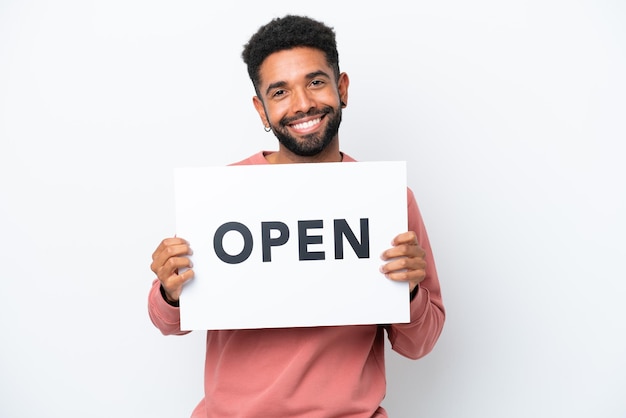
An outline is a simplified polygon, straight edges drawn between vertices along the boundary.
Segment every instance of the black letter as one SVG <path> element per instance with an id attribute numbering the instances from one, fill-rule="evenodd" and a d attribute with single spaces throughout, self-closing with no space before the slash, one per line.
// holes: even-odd
<path id="1" fill-rule="evenodd" d="M 262 234 L 262 252 L 263 262 L 271 262 L 271 246 L 279 246 L 284 244 L 288 241 L 289 237 L 289 230 L 287 225 L 281 222 L 261 222 Z M 273 229 L 278 230 L 281 234 L 276 238 L 270 238 L 270 231 Z"/>
<path id="2" fill-rule="evenodd" d="M 306 221 L 298 221 L 299 249 L 299 260 L 325 260 L 325 255 L 324 251 L 310 252 L 307 249 L 308 244 L 321 244 L 323 240 L 321 235 L 311 236 L 307 235 L 307 229 L 312 228 L 323 228 L 323 220 L 310 220 Z"/>
<path id="3" fill-rule="evenodd" d="M 216 254 L 223 262 L 231 264 L 237 264 L 246 260 L 251 254 L 253 246 L 253 239 L 250 230 L 244 225 L 238 222 L 227 222 L 219 227 L 216 231 L 214 237 L 214 247 Z M 244 240 L 244 246 L 241 252 L 236 255 L 231 255 L 225 252 L 223 245 L 223 236 L 230 231 L 236 231 L 240 233 Z"/>
<path id="4" fill-rule="evenodd" d="M 347 223 L 345 219 L 335 219 L 334 222 L 335 259 L 343 259 L 343 245 L 342 234 L 347 238 L 355 253 L 360 258 L 369 258 L 369 235 L 368 218 L 360 218 L 361 238 L 361 243 L 358 242 L 353 232 Z"/>

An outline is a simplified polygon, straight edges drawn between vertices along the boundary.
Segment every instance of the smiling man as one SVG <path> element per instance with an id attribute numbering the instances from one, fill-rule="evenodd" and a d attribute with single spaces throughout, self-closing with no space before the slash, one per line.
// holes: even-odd
<path id="1" fill-rule="evenodd" d="M 445 313 L 433 257 L 425 227 L 412 191 L 407 189 L 408 230 L 399 232 L 390 248 L 382 254 L 381 280 L 408 281 L 411 318 L 410 323 L 377 325 L 207 331 L 204 398 L 193 411 L 193 418 L 218 417 L 223 418 L 352 417 L 356 418 L 387 417 L 387 413 L 380 405 L 386 394 L 384 358 L 385 333 L 395 352 L 412 359 L 423 357 L 433 349 L 443 328 Z M 235 165 L 331 162 L 352 162 L 356 160 L 341 151 L 338 134 L 343 110 L 348 104 L 348 74 L 340 72 L 334 31 L 323 23 L 306 17 L 290 15 L 275 19 L 260 28 L 246 44 L 242 55 L 256 93 L 252 101 L 267 132 L 272 131 L 279 141 L 277 151 L 260 151 Z M 166 335 L 182 335 L 178 302 L 183 285 L 195 276 L 190 262 L 191 244 L 181 237 L 163 239 L 153 254 L 152 270 L 156 275 L 149 296 L 149 314 L 154 324 Z"/>

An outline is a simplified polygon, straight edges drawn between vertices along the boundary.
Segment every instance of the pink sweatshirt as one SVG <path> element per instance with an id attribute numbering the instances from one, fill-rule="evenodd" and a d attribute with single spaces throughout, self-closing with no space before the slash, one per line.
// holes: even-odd
<path id="1" fill-rule="evenodd" d="M 416 232 L 420 245 L 426 250 L 427 264 L 426 277 L 410 304 L 411 322 L 406 324 L 269 329 L 207 331 L 205 373 L 205 397 L 193 411 L 192 418 L 247 418 L 328 417 L 379 418 L 388 416 L 380 404 L 385 396 L 386 386 L 384 355 L 385 331 L 394 351 L 411 359 L 421 358 L 432 350 L 442 330 L 445 316 L 437 274 L 427 234 L 412 191 L 407 189 L 408 229 Z M 149 315 L 156 327 L 165 335 L 181 335 L 179 308 L 170 305 L 161 297 L 159 280 L 154 280 L 149 296 Z M 234 165 L 269 164 L 265 158 L 266 152 L 260 152 Z M 344 154 L 343 162 L 356 161 Z"/>

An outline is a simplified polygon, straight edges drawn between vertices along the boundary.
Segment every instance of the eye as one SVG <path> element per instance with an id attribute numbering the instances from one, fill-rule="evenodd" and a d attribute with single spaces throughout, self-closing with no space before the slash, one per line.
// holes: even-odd
<path id="1" fill-rule="evenodd" d="M 320 87 L 324 85 L 326 83 L 323 80 L 319 79 L 315 79 L 311 81 L 310 85 L 314 87 Z"/>
<path id="2" fill-rule="evenodd" d="M 281 89 L 277 90 L 272 93 L 272 97 L 279 98 L 285 94 L 285 90 L 279 90 Z"/>

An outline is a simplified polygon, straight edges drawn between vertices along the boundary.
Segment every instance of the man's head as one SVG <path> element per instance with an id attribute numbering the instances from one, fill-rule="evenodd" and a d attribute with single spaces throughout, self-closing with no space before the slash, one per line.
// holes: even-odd
<path id="1" fill-rule="evenodd" d="M 338 131 L 342 116 L 342 107 L 346 106 L 349 81 L 347 75 L 339 72 L 338 57 L 333 29 L 308 17 L 288 16 L 275 19 L 258 30 L 245 47 L 242 56 L 247 65 L 256 93 L 253 103 L 265 127 L 272 130 L 280 142 L 279 157 L 293 161 L 297 159 L 313 157 L 317 160 L 336 160 L 339 156 Z"/>
<path id="2" fill-rule="evenodd" d="M 273 53 L 298 47 L 308 47 L 315 48 L 323 52 L 329 66 L 333 69 L 335 78 L 339 78 L 339 60 L 334 31 L 323 23 L 304 16 L 287 15 L 281 18 L 276 18 L 258 29 L 245 46 L 242 55 L 243 60 L 247 66 L 248 73 L 258 94 L 260 79 L 259 69 L 264 60 Z"/>

